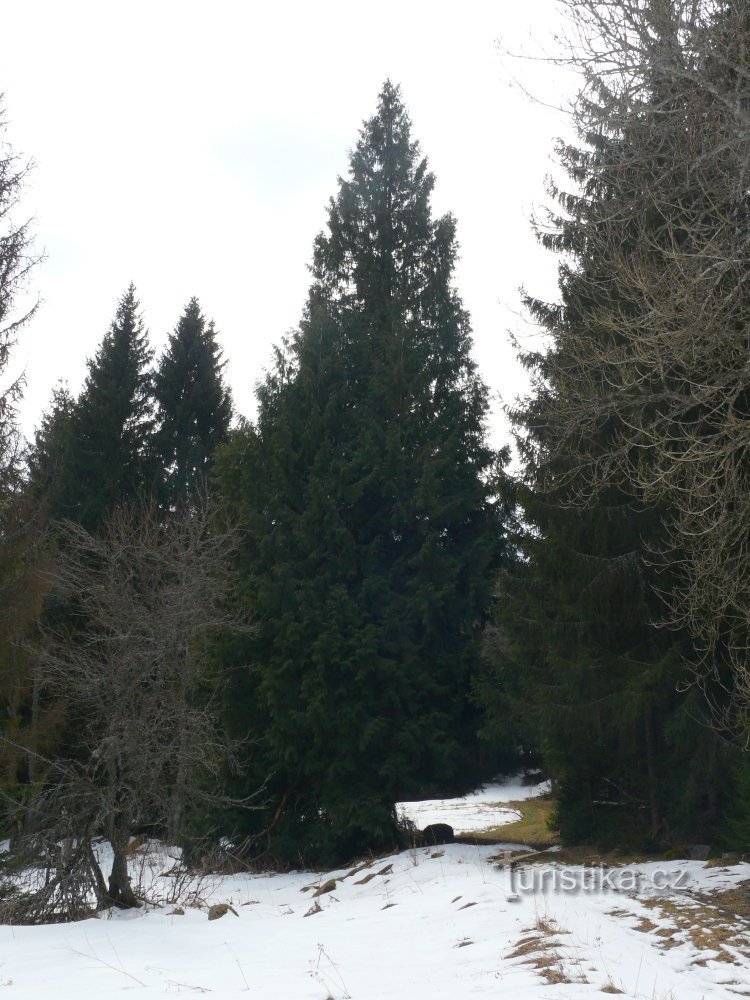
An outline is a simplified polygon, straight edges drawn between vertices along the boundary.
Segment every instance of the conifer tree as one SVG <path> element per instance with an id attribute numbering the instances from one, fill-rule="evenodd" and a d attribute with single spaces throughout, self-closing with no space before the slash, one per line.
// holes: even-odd
<path id="1" fill-rule="evenodd" d="M 5 140 L 5 109 L 0 98 L 0 591 L 0 786 L 5 794 L 15 792 L 14 785 L 34 775 L 27 750 L 42 745 L 38 714 L 34 714 L 32 666 L 22 644 L 38 612 L 44 588 L 40 573 L 40 534 L 39 525 L 23 495 L 23 468 L 16 409 L 24 388 L 24 377 L 13 372 L 11 364 L 18 333 L 34 314 L 36 306 L 25 299 L 30 274 L 39 258 L 34 252 L 31 224 L 19 219 L 19 204 L 29 167 Z M 7 832 L 5 817 L 0 814 L 0 826 Z"/>
<path id="2" fill-rule="evenodd" d="M 36 516 L 54 522 L 71 520 L 94 534 L 117 506 L 153 489 L 154 461 L 151 441 L 153 430 L 150 364 L 152 356 L 138 311 L 135 288 L 131 285 L 120 299 L 114 319 L 95 356 L 88 363 L 88 376 L 77 400 L 73 400 L 65 386 L 57 387 L 27 456 L 27 494 Z M 36 749 L 60 751 L 60 743 L 70 742 L 74 722 L 50 693 L 50 681 L 37 670 L 26 679 L 30 702 L 26 707 Z M 81 621 L 69 607 L 47 599 L 41 613 L 48 628 L 53 621 L 64 631 L 80 627 Z"/>
<path id="3" fill-rule="evenodd" d="M 163 470 L 162 494 L 164 500 L 170 507 L 186 503 L 207 483 L 216 447 L 225 441 L 228 435 L 232 412 L 230 395 L 222 380 L 223 363 L 213 323 L 206 322 L 197 299 L 191 298 L 160 361 L 154 380 L 154 394 L 158 408 L 158 426 L 156 434 L 156 448 Z"/>
<path id="4" fill-rule="evenodd" d="M 225 506 L 246 525 L 247 541 L 241 568 L 259 629 L 248 655 L 253 669 L 231 699 L 237 725 L 257 725 L 264 734 L 261 767 L 271 774 L 275 850 L 311 860 L 347 853 L 368 844 L 394 842 L 394 802 L 400 797 L 457 789 L 475 777 L 475 715 L 468 696 L 492 577 L 502 546 L 499 502 L 494 497 L 496 461 L 483 436 L 488 394 L 471 359 L 470 322 L 452 283 L 457 246 L 453 217 L 432 218 L 430 201 L 434 180 L 415 140 L 398 88 L 386 83 L 351 155 L 349 173 L 329 205 L 328 228 L 315 241 L 310 297 L 300 326 L 259 389 L 259 420 L 237 433 L 218 464 Z"/>
<path id="5" fill-rule="evenodd" d="M 610 195 L 607 217 L 584 229 L 588 257 L 606 260 L 611 303 L 599 309 L 595 322 L 607 334 L 595 342 L 569 334 L 566 340 L 567 365 L 554 367 L 557 386 L 549 440 L 555 452 L 577 451 L 582 492 L 593 495 L 615 481 L 661 505 L 668 533 L 660 553 L 678 578 L 668 597 L 664 615 L 671 624 L 688 630 L 702 651 L 702 670 L 709 689 L 717 675 L 733 698 L 715 703 L 715 719 L 743 744 L 750 732 L 750 674 L 747 653 L 750 631 L 750 589 L 744 560 L 750 511 L 746 432 L 749 401 L 747 386 L 747 186 L 744 181 L 750 154 L 746 92 L 750 14 L 747 3 L 676 0 L 625 0 L 604 11 L 589 1 L 570 5 L 579 19 L 579 38 L 593 30 L 592 51 L 604 36 L 618 86 L 602 92 L 610 121 L 622 123 L 623 155 L 603 168 Z M 597 437 L 598 428 L 608 424 L 612 432 L 605 448 Z"/>
<path id="6" fill-rule="evenodd" d="M 106 515 L 119 504 L 151 489 L 154 476 L 152 438 L 154 426 L 150 366 L 152 355 L 140 315 L 134 287 L 132 283 L 120 300 L 115 317 L 96 354 L 88 363 L 88 373 L 84 387 L 69 417 L 58 411 L 58 422 L 70 420 L 68 444 L 56 490 L 57 501 L 50 511 L 52 518 L 67 518 L 77 522 L 90 531 L 94 531 Z"/>
<path id="7" fill-rule="evenodd" d="M 5 124 L 5 109 L 0 94 L 0 375 L 4 376 L 0 395 L 0 492 L 18 488 L 21 463 L 16 407 L 22 395 L 24 384 L 23 375 L 13 374 L 9 369 L 18 331 L 31 319 L 36 310 L 36 303 L 24 309 L 22 303 L 30 273 L 39 259 L 33 251 L 33 238 L 29 221 L 19 223 L 17 214 L 18 204 L 29 167 L 12 149 L 4 139 Z"/>
<path id="8" fill-rule="evenodd" d="M 60 383 L 53 390 L 49 407 L 42 415 L 39 427 L 35 431 L 34 440 L 27 453 L 28 492 L 36 503 L 45 503 L 51 510 L 59 509 L 61 502 L 60 490 L 63 485 L 65 467 L 71 445 L 72 420 L 75 406 L 75 401 L 66 384 Z"/>
<path id="9" fill-rule="evenodd" d="M 507 702 L 525 702 L 536 721 L 537 737 L 561 786 L 559 820 L 567 837 L 671 839 L 710 835 L 720 817 L 721 794 L 727 795 L 727 749 L 708 725 L 708 708 L 697 690 L 684 691 L 694 677 L 695 649 L 686 632 L 657 627 L 666 614 L 662 596 L 677 592 L 676 568 L 682 559 L 655 566 L 669 542 L 669 510 L 627 473 L 633 460 L 645 474 L 654 454 L 632 435 L 635 428 L 658 425 L 660 405 L 676 396 L 686 373 L 666 358 L 649 366 L 633 353 L 633 342 L 650 351 L 678 334 L 670 325 L 675 282 L 666 280 L 675 251 L 698 220 L 704 226 L 711 210 L 710 189 L 690 181 L 682 155 L 694 128 L 703 128 L 683 82 L 691 55 L 679 47 L 680 5 L 633 1 L 602 13 L 593 2 L 569 6 L 640 49 L 637 73 L 623 55 L 619 74 L 587 70 L 587 85 L 575 108 L 581 143 L 558 148 L 573 188 L 553 191 L 561 209 L 541 239 L 549 249 L 564 255 L 559 270 L 560 304 L 527 299 L 528 308 L 549 337 L 546 349 L 523 355 L 533 378 L 533 392 L 513 413 L 525 468 L 521 497 L 529 532 L 521 543 L 526 556 L 500 583 L 498 620 L 503 641 L 495 653 L 495 677 L 501 688 L 498 716 Z M 632 393 L 616 390 L 621 373 L 634 371 Z M 654 275 L 660 275 L 661 300 L 644 293 Z M 672 445 L 678 449 L 679 427 L 671 423 Z"/>

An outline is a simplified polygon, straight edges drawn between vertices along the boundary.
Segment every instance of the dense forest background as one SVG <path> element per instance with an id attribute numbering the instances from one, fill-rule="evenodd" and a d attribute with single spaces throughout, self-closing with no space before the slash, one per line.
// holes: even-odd
<path id="1" fill-rule="evenodd" d="M 550 212 L 536 223 L 540 242 L 559 257 L 559 296 L 553 303 L 525 297 L 539 340 L 519 351 L 533 388 L 508 411 L 519 460 L 488 446 L 488 391 L 472 359 L 470 319 L 452 281 L 458 250 L 455 219 L 431 212 L 433 181 L 397 85 L 384 83 L 373 116 L 364 122 L 313 249 L 310 292 L 298 328 L 278 346 L 271 368 L 257 379 L 258 416 L 252 423 L 233 413 L 217 332 L 196 297 L 187 302 L 161 357 L 155 359 L 133 285 L 125 289 L 78 395 L 57 389 L 31 443 L 22 441 L 14 418 L 23 380 L 5 386 L 0 403 L 0 828 L 19 863 L 62 844 L 58 872 L 31 918 L 71 891 L 70 872 L 102 905 L 136 906 L 125 863 L 131 836 L 146 829 L 187 846 L 227 838 L 247 862 L 320 865 L 404 843 L 395 802 L 468 790 L 499 771 L 532 762 L 553 779 L 557 825 L 565 841 L 666 850 L 697 842 L 744 851 L 750 839 L 750 648 L 747 251 L 750 14 L 743 3 L 676 0 L 568 1 L 572 47 L 560 57 L 581 68 L 583 86 L 574 109 L 578 140 L 556 150 L 567 180 L 550 187 Z M 26 317 L 16 310 L 35 266 L 31 228 L 16 221 L 27 167 L 5 146 L 0 167 L 0 369 L 6 374 Z M 113 869 L 103 874 L 92 846 L 99 836 L 113 844 Z"/>

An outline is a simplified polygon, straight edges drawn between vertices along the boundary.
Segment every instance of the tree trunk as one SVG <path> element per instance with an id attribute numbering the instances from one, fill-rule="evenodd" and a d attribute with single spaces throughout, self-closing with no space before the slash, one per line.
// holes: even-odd
<path id="1" fill-rule="evenodd" d="M 31 717 L 31 749 L 28 755 L 28 771 L 29 781 L 33 784 L 39 776 L 39 768 L 37 739 L 40 717 L 40 698 L 41 682 L 38 665 L 34 670 L 32 684 Z"/>
<path id="2" fill-rule="evenodd" d="M 97 910 L 102 910 L 107 908 L 110 904 L 106 885 L 101 870 L 101 868 L 96 858 L 91 840 L 87 837 L 86 848 L 86 853 L 89 869 L 94 883 L 94 887 L 97 903 Z"/>
<path id="3" fill-rule="evenodd" d="M 650 812 L 650 833 L 653 838 L 657 838 L 660 832 L 662 823 L 659 799 L 659 784 L 656 764 L 655 741 L 653 709 L 647 708 L 644 715 L 645 733 L 645 741 L 648 783 L 648 796 Z"/>
<path id="4" fill-rule="evenodd" d="M 139 907 L 140 903 L 132 889 L 127 864 L 128 857 L 127 852 L 129 841 L 129 831 L 121 828 L 116 828 L 111 839 L 113 854 L 112 868 L 109 876 L 108 891 L 109 903 L 123 909 Z"/>

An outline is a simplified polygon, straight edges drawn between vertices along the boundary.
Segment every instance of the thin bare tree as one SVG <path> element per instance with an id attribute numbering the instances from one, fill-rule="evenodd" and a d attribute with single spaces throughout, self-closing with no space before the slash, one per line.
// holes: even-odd
<path id="1" fill-rule="evenodd" d="M 197 806 L 209 809 L 230 802 L 221 790 L 222 770 L 232 762 L 232 750 L 218 726 L 203 641 L 214 632 L 248 627 L 246 616 L 230 604 L 230 560 L 236 532 L 213 524 L 205 503 L 166 518 L 151 504 L 142 503 L 116 510 L 96 537 L 72 522 L 63 525 L 59 557 L 51 575 L 52 589 L 68 609 L 59 624 L 44 624 L 37 650 L 47 696 L 65 698 L 71 724 L 65 756 L 46 762 L 46 784 L 27 806 L 25 846 L 37 851 L 62 844 L 54 877 L 25 895 L 26 914 L 33 919 L 78 912 L 94 897 L 98 908 L 136 906 L 139 901 L 128 876 L 128 846 L 133 832 L 144 823 L 175 835 L 183 830 L 186 811 Z M 111 846 L 111 868 L 106 881 L 102 872 L 101 837 Z"/>
<path id="2" fill-rule="evenodd" d="M 668 571 L 665 624 L 688 628 L 703 654 L 699 676 L 725 691 L 717 721 L 750 742 L 750 413 L 750 214 L 750 7 L 741 0 L 562 0 L 571 24 L 564 59 L 582 69 L 584 85 L 574 109 L 575 124 L 589 151 L 560 146 L 562 160 L 582 187 L 574 194 L 553 190 L 562 210 L 541 239 L 574 258 L 561 266 L 578 272 L 576 281 L 567 283 L 566 313 L 579 319 L 555 325 L 553 346 L 530 360 L 536 379 L 534 393 L 544 395 L 543 453 L 537 455 L 537 468 L 563 470 L 578 502 L 585 503 L 613 483 L 663 510 L 670 542 L 654 556 Z"/>

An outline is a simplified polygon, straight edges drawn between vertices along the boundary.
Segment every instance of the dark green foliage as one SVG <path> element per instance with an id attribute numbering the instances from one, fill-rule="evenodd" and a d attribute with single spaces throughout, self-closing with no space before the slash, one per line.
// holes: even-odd
<path id="1" fill-rule="evenodd" d="M 59 510 L 63 501 L 61 493 L 64 483 L 66 465 L 71 447 L 73 417 L 75 402 L 67 386 L 61 383 L 53 391 L 49 409 L 42 414 L 40 425 L 36 430 L 33 444 L 28 451 L 27 460 L 28 479 L 30 492 L 35 502 L 46 502 L 52 510 Z"/>
<path id="2" fill-rule="evenodd" d="M 237 722 L 260 726 L 273 806 L 261 822 L 273 820 L 274 851 L 319 860 L 394 841 L 393 804 L 400 797 L 460 789 L 476 777 L 475 713 L 468 698 L 492 576 L 502 549 L 501 508 L 494 495 L 495 458 L 483 439 L 488 396 L 471 360 L 469 320 L 451 283 L 456 253 L 455 224 L 450 215 L 433 221 L 429 208 L 433 179 L 410 133 L 410 124 L 396 88 L 386 83 L 375 116 L 365 124 L 351 158 L 350 172 L 329 208 L 328 230 L 315 241 L 312 288 L 302 324 L 260 387 L 258 426 L 241 428 L 219 460 L 219 480 L 227 509 L 245 525 L 247 539 L 241 563 L 247 598 L 257 615 L 258 631 L 250 649 L 251 673 L 238 676 L 233 707 Z"/>
<path id="3" fill-rule="evenodd" d="M 150 489 L 154 476 L 154 461 L 151 444 L 154 424 L 149 367 L 152 355 L 138 310 L 135 288 L 131 285 L 119 302 L 115 318 L 93 359 L 88 362 L 88 374 L 82 393 L 68 415 L 68 401 L 59 399 L 49 418 L 50 426 L 43 426 L 40 444 L 45 448 L 44 434 L 64 434 L 68 444 L 61 461 L 58 479 L 53 485 L 53 504 L 49 507 L 52 518 L 69 518 L 93 532 L 115 506 Z M 31 462 L 43 465 L 44 458 L 32 456 Z"/>
<path id="4" fill-rule="evenodd" d="M 559 269 L 560 305 L 527 299 L 527 306 L 550 340 L 547 349 L 521 356 L 532 377 L 533 393 L 512 412 L 525 472 L 519 495 L 525 529 L 518 541 L 519 558 L 499 580 L 495 628 L 489 642 L 487 678 L 479 685 L 499 728 L 516 719 L 522 740 L 539 749 L 560 790 L 558 824 L 565 839 L 642 845 L 711 838 L 729 791 L 726 748 L 709 724 L 709 708 L 698 689 L 686 690 L 694 679 L 695 651 L 686 634 L 657 627 L 666 612 L 660 596 L 675 587 L 674 573 L 658 559 L 668 539 L 664 513 L 617 468 L 618 447 L 627 421 L 650 405 L 649 398 L 627 401 L 613 397 L 612 407 L 599 406 L 598 386 L 609 387 L 626 351 L 620 331 L 627 323 L 648 335 L 652 328 L 638 285 L 625 282 L 621 261 L 637 251 L 654 259 L 672 238 L 676 221 L 651 212 L 642 192 L 666 181 L 658 150 L 664 141 L 659 114 L 674 113 L 674 98 L 659 81 L 647 80 L 657 112 L 639 102 L 633 113 L 595 77 L 577 112 L 582 145 L 560 146 L 559 153 L 574 190 L 552 190 L 562 209 L 540 238 L 550 250 L 565 255 Z M 652 374 L 664 395 L 679 372 L 643 372 L 644 388 Z M 686 203 L 671 206 L 675 217 L 695 209 Z"/>
<path id="5" fill-rule="evenodd" d="M 35 306 L 21 311 L 31 272 L 38 258 L 33 251 L 31 223 L 19 220 L 19 206 L 29 166 L 15 154 L 5 140 L 5 108 L 0 97 L 0 724 L 0 789 L 5 793 L 33 767 L 28 749 L 41 745 L 40 714 L 33 710 L 33 663 L 23 644 L 38 612 L 45 586 L 41 571 L 41 553 L 40 525 L 23 494 L 23 467 L 16 409 L 24 389 L 24 377 L 11 369 L 18 333 L 35 312 Z M 0 828 L 5 829 L 5 804 L 0 807 Z"/>
<path id="6" fill-rule="evenodd" d="M 525 745 L 540 750 L 545 767 L 556 781 L 559 792 L 557 824 L 565 842 L 595 841 L 602 844 L 652 847 L 659 843 L 710 839 L 732 785 L 727 779 L 728 748 L 709 724 L 709 712 L 701 690 L 682 688 L 692 680 L 688 639 L 653 625 L 662 607 L 654 591 L 654 569 L 647 564 L 648 543 L 659 536 L 658 514 L 613 493 L 586 510 L 561 504 L 562 493 L 541 496 L 525 489 L 521 491 L 527 524 L 535 526 L 519 540 L 522 557 L 501 576 L 496 597 L 495 625 L 487 645 L 487 673 L 480 687 L 493 723 L 488 726 L 489 735 L 511 727 Z"/>
<path id="7" fill-rule="evenodd" d="M 750 761 L 746 752 L 735 752 L 731 767 L 731 781 L 733 792 L 733 797 L 726 810 L 720 830 L 720 845 L 724 850 L 741 852 L 746 855 L 750 852 Z"/>
<path id="8" fill-rule="evenodd" d="M 33 252 L 33 238 L 30 221 L 19 222 L 18 207 L 29 166 L 12 149 L 5 139 L 6 116 L 3 98 L 0 93 L 0 374 L 3 378 L 0 393 L 0 494 L 10 494 L 19 487 L 21 468 L 16 406 L 21 398 L 25 382 L 24 376 L 9 370 L 18 332 L 36 311 L 36 304 L 23 313 L 18 307 L 27 285 L 30 273 L 39 259 Z"/>
<path id="9" fill-rule="evenodd" d="M 212 321 L 207 324 L 196 298 L 189 302 L 161 359 L 154 380 L 154 395 L 157 403 L 158 427 L 156 438 L 156 448 L 162 468 L 163 483 L 160 491 L 164 502 L 172 507 L 187 503 L 206 484 L 216 447 L 227 439 L 232 414 L 231 397 L 223 383 L 221 353 Z"/>
<path id="10" fill-rule="evenodd" d="M 57 387 L 27 455 L 28 498 L 39 519 L 53 525 L 49 538 L 56 538 L 61 521 L 68 519 L 95 533 L 106 518 L 121 504 L 151 490 L 154 478 L 152 405 L 149 366 L 151 357 L 132 284 L 119 302 L 116 315 L 94 358 L 88 362 L 88 376 L 79 398 L 74 400 L 65 386 Z M 35 682 L 31 715 L 39 717 L 36 729 L 49 717 L 49 736 L 43 750 L 47 753 L 56 739 L 55 752 L 64 752 L 62 745 L 74 739 L 77 727 L 87 722 L 77 714 L 77 706 L 50 700 L 48 683 L 39 676 Z M 47 595 L 42 616 L 47 627 L 57 626 L 61 631 L 82 625 L 70 599 L 63 604 Z"/>

